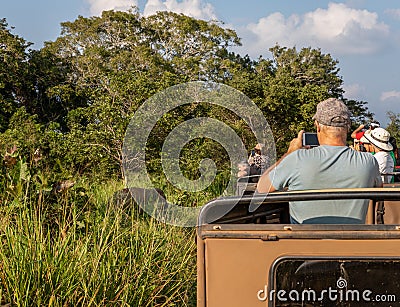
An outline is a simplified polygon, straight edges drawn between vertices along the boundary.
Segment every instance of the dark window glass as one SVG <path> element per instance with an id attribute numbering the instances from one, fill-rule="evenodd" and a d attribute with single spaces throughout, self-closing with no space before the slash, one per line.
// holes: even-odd
<path id="1" fill-rule="evenodd" d="M 400 306 L 400 259 L 341 259 L 337 260 L 323 259 L 293 259 L 285 258 L 276 262 L 271 273 L 271 287 L 269 296 L 273 306 L 351 306 L 357 307 L 362 306 Z"/>

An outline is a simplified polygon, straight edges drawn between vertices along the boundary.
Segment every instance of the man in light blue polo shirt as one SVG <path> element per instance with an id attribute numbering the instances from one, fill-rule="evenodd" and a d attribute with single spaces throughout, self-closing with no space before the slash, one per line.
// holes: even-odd
<path id="1" fill-rule="evenodd" d="M 260 177 L 257 188 L 258 193 L 266 193 L 284 189 L 293 190 L 325 189 L 332 188 L 357 188 L 378 187 L 382 186 L 382 182 L 378 164 L 371 154 L 357 151 L 346 146 L 346 141 L 350 126 L 350 114 L 346 105 L 338 99 L 330 98 L 319 103 L 314 118 L 318 139 L 320 146 L 309 149 L 302 147 L 302 137 L 304 132 L 300 131 L 297 138 L 292 140 L 286 153 Z M 365 223 L 369 200 L 339 200 L 291 202 L 289 208 L 292 223 L 335 224 L 358 224 Z"/>

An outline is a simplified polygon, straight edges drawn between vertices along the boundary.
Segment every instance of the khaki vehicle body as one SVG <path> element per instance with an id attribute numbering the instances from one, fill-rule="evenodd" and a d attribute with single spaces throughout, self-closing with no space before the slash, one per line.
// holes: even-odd
<path id="1" fill-rule="evenodd" d="M 400 229 L 398 225 L 376 224 L 374 213 L 382 201 L 393 207 L 400 204 L 400 188 L 387 187 L 380 189 L 357 189 L 270 193 L 269 195 L 261 195 L 224 198 L 213 201 L 203 207 L 199 217 L 197 233 L 198 261 L 198 307 L 237 306 L 400 306 Z M 291 225 L 288 220 L 288 202 L 292 200 L 355 199 L 370 199 L 369 224 L 363 225 Z"/>

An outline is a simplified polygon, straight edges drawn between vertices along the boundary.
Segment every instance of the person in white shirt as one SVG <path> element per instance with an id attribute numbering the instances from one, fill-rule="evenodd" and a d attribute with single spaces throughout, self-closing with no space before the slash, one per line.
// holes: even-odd
<path id="1" fill-rule="evenodd" d="M 375 152 L 374 156 L 378 162 L 379 166 L 379 170 L 382 175 L 382 179 L 383 183 L 390 183 L 392 179 L 393 175 L 386 175 L 393 172 L 394 168 L 394 162 L 390 154 L 394 147 L 389 143 L 390 134 L 388 131 L 382 128 L 375 128 L 374 130 L 366 131 L 363 136 L 374 148 L 374 152 Z"/>

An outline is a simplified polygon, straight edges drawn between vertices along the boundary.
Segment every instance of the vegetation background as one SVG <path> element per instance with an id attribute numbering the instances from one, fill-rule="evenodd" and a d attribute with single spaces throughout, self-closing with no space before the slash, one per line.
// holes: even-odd
<path id="1" fill-rule="evenodd" d="M 337 60 L 317 49 L 270 46 L 272 57 L 254 59 L 231 52 L 229 47 L 241 44 L 235 32 L 216 22 L 208 22 L 169 12 L 142 18 L 136 10 L 128 12 L 104 11 L 101 17 L 78 17 L 75 21 L 62 23 L 62 34 L 53 42 L 49 42 L 40 50 L 30 50 L 30 43 L 12 33 L 5 19 L 0 20 L 0 148 L 1 152 L 0 195 L 0 305 L 15 306 L 195 306 L 196 299 L 195 229 L 182 229 L 162 224 L 141 213 L 135 205 L 120 200 L 118 194 L 124 187 L 122 169 L 122 149 L 124 134 L 130 119 L 139 106 L 154 94 L 173 85 L 197 80 L 223 83 L 241 91 L 254 101 L 263 112 L 273 132 L 278 156 L 284 152 L 288 142 L 301 129 L 310 130 L 314 127 L 311 118 L 319 101 L 331 97 L 342 98 L 352 111 L 354 127 L 373 119 L 366 102 L 345 99 Z M 199 193 L 187 193 L 171 186 L 163 175 L 159 153 L 165 138 L 174 127 L 192 118 L 203 116 L 218 119 L 231 127 L 250 149 L 256 144 L 248 126 L 232 112 L 202 103 L 179 107 L 161 118 L 148 139 L 146 161 L 148 170 L 155 185 L 163 190 L 170 202 L 186 206 L 201 205 L 220 194 L 231 171 L 227 153 L 210 139 L 202 138 L 191 141 L 182 151 L 182 172 L 192 179 L 199 177 L 198 164 L 201 159 L 212 158 L 218 167 L 217 179 L 209 190 Z M 400 116 L 390 112 L 388 129 L 397 139 L 400 135 Z"/>

